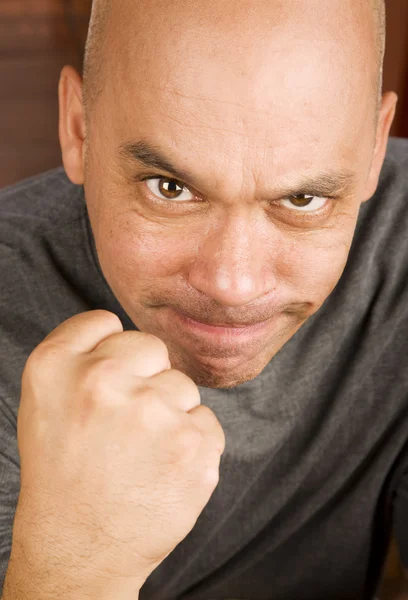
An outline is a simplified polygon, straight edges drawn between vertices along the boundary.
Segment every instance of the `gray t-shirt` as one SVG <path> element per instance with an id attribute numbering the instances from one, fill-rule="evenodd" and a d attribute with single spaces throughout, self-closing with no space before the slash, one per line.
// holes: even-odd
<path id="1" fill-rule="evenodd" d="M 144 583 L 139 600 L 219 600 L 224 599 L 273 600 L 369 600 L 375 595 L 392 531 L 398 540 L 404 564 L 408 567 L 408 140 L 391 139 L 378 190 L 371 200 L 362 205 L 348 262 L 339 284 L 322 306 L 275 356 L 256 379 L 229 390 L 200 387 L 201 401 L 215 412 L 226 433 L 226 447 L 221 463 L 219 484 L 191 532 Z M 70 183 L 62 167 L 3 190 L 0 195 L 0 583 L 2 588 L 11 548 L 13 518 L 19 492 L 19 459 L 16 430 L 22 370 L 31 351 L 59 324 L 75 314 L 94 309 L 106 309 L 119 315 L 126 330 L 135 328 L 110 289 L 100 269 L 82 187 Z"/>

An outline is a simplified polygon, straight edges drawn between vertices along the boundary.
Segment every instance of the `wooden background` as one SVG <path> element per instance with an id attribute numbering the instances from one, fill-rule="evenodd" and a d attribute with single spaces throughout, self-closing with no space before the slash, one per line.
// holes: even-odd
<path id="1" fill-rule="evenodd" d="M 80 71 L 91 3 L 91 0 L 0 0 L 0 187 L 60 165 L 61 157 L 58 139 L 58 119 L 57 88 L 60 71 L 63 65 L 72 64 Z M 408 137 L 408 0 L 387 0 L 388 19 L 387 28 L 388 39 L 385 66 L 384 90 L 395 90 L 400 98 L 392 135 Z M 393 589 L 401 574 L 397 551 L 394 543 L 390 550 L 384 585 L 384 598 L 392 598 Z"/>

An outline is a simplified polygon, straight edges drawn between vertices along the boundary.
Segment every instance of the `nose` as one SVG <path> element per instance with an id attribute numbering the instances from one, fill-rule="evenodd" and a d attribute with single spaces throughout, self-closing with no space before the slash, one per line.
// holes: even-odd
<path id="1" fill-rule="evenodd" d="M 229 215 L 222 224 L 218 223 L 211 233 L 204 233 L 195 259 L 190 268 L 189 275 L 189 284 L 193 287 L 225 306 L 243 306 L 272 291 L 276 288 L 276 276 L 272 259 L 274 243 L 278 241 L 271 238 L 271 224 L 267 225 L 261 221 L 262 217 L 254 217 L 250 218 L 246 215 Z"/>

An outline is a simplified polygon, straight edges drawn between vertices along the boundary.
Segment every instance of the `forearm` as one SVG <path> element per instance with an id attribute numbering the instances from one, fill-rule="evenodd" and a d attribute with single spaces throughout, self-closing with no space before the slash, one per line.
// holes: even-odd
<path id="1" fill-rule="evenodd" d="M 147 576 L 136 576 L 136 569 L 129 569 L 129 576 L 120 577 L 109 572 L 109 562 L 106 556 L 102 564 L 95 550 L 91 551 L 85 541 L 81 544 L 69 541 L 67 533 L 60 530 L 52 535 L 44 536 L 38 526 L 33 527 L 34 518 L 30 518 L 29 511 L 24 512 L 24 505 L 20 495 L 13 526 L 12 547 L 0 600 L 77 600 L 138 600 L 139 592 Z M 118 556 L 112 551 L 111 561 L 113 567 Z"/>
<path id="2" fill-rule="evenodd" d="M 66 600 L 138 600 L 139 595 L 128 591 L 124 592 L 120 590 L 112 591 L 107 591 L 106 586 L 98 592 L 96 587 L 93 588 L 94 591 L 88 590 L 84 590 L 84 586 L 77 586 L 70 584 L 65 585 L 61 581 L 57 585 L 51 586 L 49 581 L 42 582 L 40 587 L 33 585 L 20 577 L 16 578 L 15 576 L 9 574 L 5 583 L 0 600 L 38 600 L 58 600 L 62 598 Z"/>
<path id="3" fill-rule="evenodd" d="M 58 600 L 62 598 L 66 600 L 138 600 L 138 593 L 142 585 L 135 589 L 134 581 L 110 581 L 96 575 L 85 577 L 81 574 L 74 576 L 72 570 L 68 576 L 69 569 L 67 564 L 65 570 L 58 565 L 54 564 L 42 565 L 41 561 L 36 560 L 35 562 L 28 560 L 22 549 L 17 553 L 15 548 L 11 555 L 0 600 Z"/>
<path id="4" fill-rule="evenodd" d="M 61 580 L 57 584 L 50 579 L 36 578 L 36 583 L 26 577 L 27 573 L 19 571 L 18 576 L 16 576 L 16 571 L 8 571 L 0 600 L 46 600 L 58 600 L 62 598 L 65 600 L 138 600 L 139 596 L 138 592 L 134 590 L 124 590 L 122 585 L 112 585 L 108 590 L 105 583 L 101 583 L 99 588 L 94 581 L 92 586 L 80 585 L 75 582 L 65 583 Z"/>

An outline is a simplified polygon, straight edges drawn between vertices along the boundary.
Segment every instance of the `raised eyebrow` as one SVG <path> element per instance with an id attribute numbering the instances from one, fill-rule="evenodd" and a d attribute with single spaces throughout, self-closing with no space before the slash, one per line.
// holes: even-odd
<path id="1" fill-rule="evenodd" d="M 301 178 L 297 183 L 293 182 L 283 186 L 276 186 L 267 197 L 286 197 L 307 194 L 326 196 L 341 194 L 347 195 L 353 191 L 357 182 L 357 174 L 349 169 L 344 169 L 323 171 L 315 175 L 311 175 Z M 174 165 L 170 161 L 157 146 L 145 140 L 140 140 L 135 142 L 124 142 L 119 148 L 119 152 L 125 159 L 135 161 L 147 167 L 169 172 L 174 178 L 200 188 L 200 181 L 191 173 Z"/>

